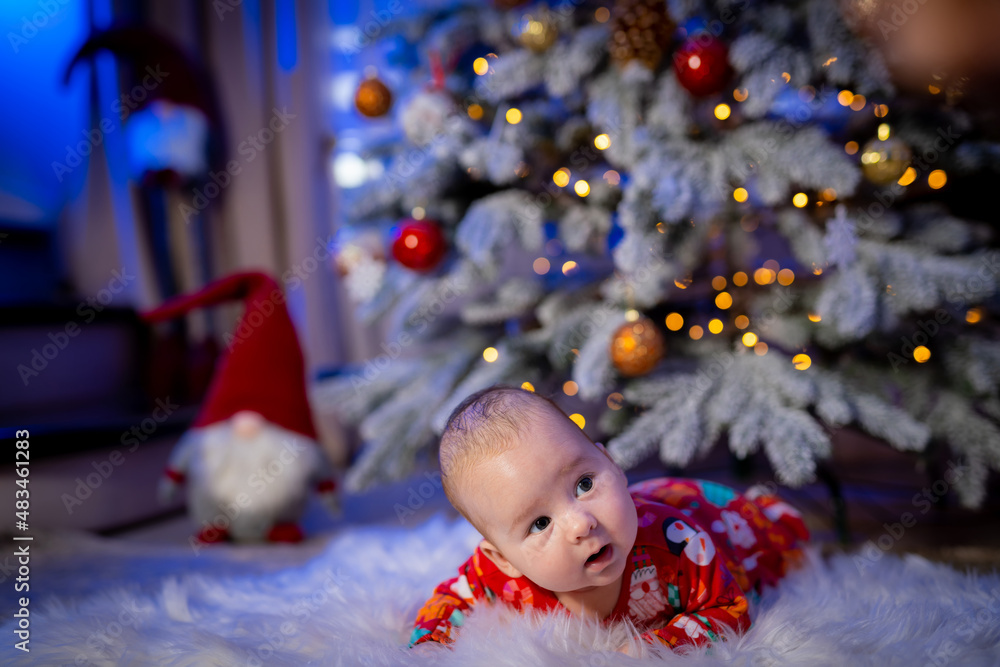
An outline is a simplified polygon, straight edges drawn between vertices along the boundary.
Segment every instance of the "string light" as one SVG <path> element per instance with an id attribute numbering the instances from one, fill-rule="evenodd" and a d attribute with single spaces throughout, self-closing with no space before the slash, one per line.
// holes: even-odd
<path id="1" fill-rule="evenodd" d="M 740 315 L 736 317 L 734 322 L 736 327 L 741 330 L 746 329 L 749 325 L 749 318 L 745 315 Z"/>
<path id="2" fill-rule="evenodd" d="M 745 332 L 742 337 L 742 342 L 746 347 L 751 348 L 755 346 L 758 340 L 758 338 L 756 334 L 752 332 Z"/>
<path id="3" fill-rule="evenodd" d="M 727 284 L 727 280 L 724 276 L 718 275 L 720 276 L 715 276 L 712 280 L 712 285 L 713 289 L 717 290 L 721 290 L 725 288 Z"/>
<path id="4" fill-rule="evenodd" d="M 864 95 L 858 94 L 853 97 L 853 98 L 850 104 L 850 108 L 855 111 L 859 111 L 863 109 L 867 105 L 867 101 Z"/>
<path id="5" fill-rule="evenodd" d="M 733 196 L 736 201 L 740 203 L 747 201 L 748 197 L 748 191 L 744 188 L 741 187 L 734 190 Z"/>
<path id="6" fill-rule="evenodd" d="M 484 111 L 481 105 L 477 104 L 473 104 L 468 107 L 467 112 L 470 118 L 474 120 L 479 120 L 484 116 Z"/>
<path id="7" fill-rule="evenodd" d="M 815 313 L 809 313 L 808 318 L 811 322 L 816 323 L 820 322 L 822 319 L 820 315 Z"/>
<path id="8" fill-rule="evenodd" d="M 807 370 L 811 365 L 811 358 L 807 354 L 801 353 L 793 357 L 792 361 L 796 369 L 802 371 Z"/>
<path id="9" fill-rule="evenodd" d="M 731 295 L 727 292 L 720 292 L 715 299 L 715 303 L 718 308 L 725 310 L 731 307 L 733 302 Z"/>
<path id="10" fill-rule="evenodd" d="M 482 76 L 488 73 L 489 67 L 488 61 L 484 57 L 476 58 L 473 64 L 473 69 L 476 74 Z"/>
<path id="11" fill-rule="evenodd" d="M 520 110 L 516 108 L 511 108 L 506 111 L 505 117 L 508 123 L 515 125 L 521 122 L 522 118 L 522 114 Z"/>
<path id="12" fill-rule="evenodd" d="M 605 23 L 609 20 L 610 16 L 610 10 L 605 7 L 599 7 L 595 12 L 595 19 L 600 23 Z"/>
<path id="13" fill-rule="evenodd" d="M 758 341 L 754 347 L 754 353 L 758 356 L 764 356 L 768 351 L 768 346 L 766 342 L 762 341 Z"/>
<path id="14" fill-rule="evenodd" d="M 692 279 L 689 275 L 688 277 L 677 279 L 676 278 L 674 282 L 675 286 L 682 290 L 687 288 L 692 283 Z"/>
<path id="15" fill-rule="evenodd" d="M 574 413 L 568 417 L 581 429 L 585 428 L 586 421 L 584 417 L 578 413 Z"/>
<path id="16" fill-rule="evenodd" d="M 618 392 L 612 392 L 607 398 L 607 404 L 610 409 L 615 411 L 620 409 L 623 407 L 624 399 L 623 395 Z"/>
<path id="17" fill-rule="evenodd" d="M 888 106 L 884 104 L 880 104 L 874 106 L 874 112 L 875 116 L 879 118 L 883 118 L 887 116 L 889 111 Z"/>
<path id="18" fill-rule="evenodd" d="M 543 257 L 539 257 L 534 260 L 533 265 L 533 269 L 537 275 L 545 275 L 550 269 L 550 263 L 548 259 Z"/>
<path id="19" fill-rule="evenodd" d="M 907 186 L 911 184 L 916 180 L 917 176 L 917 171 L 912 167 L 908 167 L 902 176 L 899 178 L 898 183 L 901 186 Z"/>
<path id="20" fill-rule="evenodd" d="M 939 169 L 931 172 L 928 176 L 928 185 L 933 189 L 940 189 L 944 187 L 947 182 L 947 176 L 945 171 Z"/>
<path id="21" fill-rule="evenodd" d="M 733 282 L 735 286 L 741 287 L 747 284 L 748 280 L 748 277 L 746 273 L 742 271 L 736 272 L 733 277 Z"/>
<path id="22" fill-rule="evenodd" d="M 914 349 L 913 354 L 914 360 L 920 363 L 926 363 L 931 357 L 931 353 L 929 349 L 925 346 L 919 346 Z"/>
<path id="23" fill-rule="evenodd" d="M 733 93 L 734 101 L 741 102 L 745 101 L 748 97 L 748 90 L 744 88 L 742 89 L 735 89 Z"/>
<path id="24" fill-rule="evenodd" d="M 731 114 L 731 109 L 728 105 L 724 103 L 720 103 L 715 107 L 714 112 L 717 119 L 721 120 L 725 120 L 729 118 Z"/>
<path id="25" fill-rule="evenodd" d="M 594 138 L 594 143 L 596 147 L 601 150 L 607 149 L 611 144 L 611 140 L 609 134 L 601 134 Z"/>
<path id="26" fill-rule="evenodd" d="M 604 173 L 603 177 L 606 182 L 610 185 L 618 185 L 621 179 L 620 175 L 617 171 L 613 170 L 609 170 Z"/>
<path id="27" fill-rule="evenodd" d="M 561 168 L 554 173 L 552 178 L 554 183 L 559 187 L 565 187 L 569 182 L 571 174 L 569 170 L 565 168 Z"/>
<path id="28" fill-rule="evenodd" d="M 853 92 L 848 90 L 841 90 L 837 97 L 838 102 L 843 106 L 847 107 L 853 102 L 854 96 Z"/>
<path id="29" fill-rule="evenodd" d="M 487 362 L 491 363 L 495 362 L 498 358 L 499 354 L 496 348 L 492 347 L 487 347 L 483 353 L 483 357 Z"/>
<path id="30" fill-rule="evenodd" d="M 718 334 L 722 332 L 724 327 L 723 323 L 719 318 L 714 318 L 709 322 L 708 327 L 709 331 L 713 334 Z"/>
<path id="31" fill-rule="evenodd" d="M 702 338 L 704 334 L 704 331 L 702 327 L 698 325 L 693 325 L 689 330 L 689 335 L 692 340 L 698 340 Z"/>
<path id="32" fill-rule="evenodd" d="M 821 193 L 822 198 L 826 201 L 831 202 L 837 200 L 837 195 L 836 191 L 832 188 L 825 188 Z"/>
<path id="33" fill-rule="evenodd" d="M 567 275 L 573 270 L 577 267 L 577 263 L 573 260 L 569 260 L 563 264 L 562 269 L 562 274 Z"/>
<path id="34" fill-rule="evenodd" d="M 780 285 L 784 286 L 788 286 L 792 284 L 794 280 L 794 272 L 791 270 L 786 268 L 780 270 L 777 275 L 777 280 Z"/>
<path id="35" fill-rule="evenodd" d="M 886 141 L 891 135 L 891 129 L 888 123 L 883 123 L 878 126 L 877 132 L 878 140 Z"/>
<path id="36" fill-rule="evenodd" d="M 522 383 L 521 388 L 528 391 L 533 392 L 535 391 L 533 384 L 527 381 L 526 381 Z"/>
<path id="37" fill-rule="evenodd" d="M 759 285 L 767 285 L 775 281 L 775 273 L 769 269 L 761 267 L 754 271 L 754 281 Z"/>
<path id="38" fill-rule="evenodd" d="M 799 192 L 793 196 L 792 201 L 793 205 L 798 208 L 802 208 L 806 206 L 809 200 L 807 195 L 803 192 Z"/>
<path id="39" fill-rule="evenodd" d="M 684 319 L 679 313 L 673 312 L 668 315 L 665 319 L 665 324 L 670 331 L 678 331 L 683 327 Z"/>
<path id="40" fill-rule="evenodd" d="M 975 324 L 981 321 L 983 316 L 983 311 L 979 308 L 973 308 L 968 310 L 966 314 L 966 321 L 971 324 Z"/>
<path id="41" fill-rule="evenodd" d="M 412 209 L 411 213 L 411 217 L 416 220 L 423 220 L 426 214 L 425 208 L 417 206 Z"/>
<path id="42" fill-rule="evenodd" d="M 859 146 L 858 142 L 854 141 L 849 141 L 845 146 L 845 152 L 849 155 L 855 155 L 858 151 L 860 147 Z"/>
<path id="43" fill-rule="evenodd" d="M 590 188 L 589 183 L 585 180 L 581 179 L 576 182 L 574 186 L 574 191 L 581 197 L 586 197 L 590 192 Z"/>
<path id="44" fill-rule="evenodd" d="M 564 393 L 568 396 L 575 396 L 578 392 L 579 388 L 576 382 L 569 380 L 564 383 L 562 388 Z"/>

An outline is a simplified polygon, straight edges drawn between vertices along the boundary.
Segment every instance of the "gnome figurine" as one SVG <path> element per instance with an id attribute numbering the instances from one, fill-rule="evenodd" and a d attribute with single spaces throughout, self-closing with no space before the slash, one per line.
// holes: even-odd
<path id="1" fill-rule="evenodd" d="M 337 490 L 331 467 L 319 444 L 307 398 L 304 358 L 279 285 L 266 274 L 252 272 L 235 274 L 212 283 L 197 292 L 175 298 L 142 316 L 151 323 L 179 317 L 194 309 L 240 299 L 245 305 L 244 313 L 221 358 L 199 414 L 173 451 L 159 489 L 161 501 L 169 502 L 181 485 L 187 485 L 189 514 L 197 526 L 196 540 L 205 543 L 232 541 L 299 542 L 304 536 L 297 522 L 304 511 L 310 490 L 314 490 L 332 513 L 339 512 Z"/>

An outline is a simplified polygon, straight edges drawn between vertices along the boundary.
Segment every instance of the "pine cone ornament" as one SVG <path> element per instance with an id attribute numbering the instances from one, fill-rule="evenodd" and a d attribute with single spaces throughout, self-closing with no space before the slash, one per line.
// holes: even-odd
<path id="1" fill-rule="evenodd" d="M 623 67 L 633 60 L 639 61 L 654 71 L 658 68 L 664 53 L 668 48 L 676 26 L 667 11 L 664 0 L 617 0 L 613 10 L 612 32 L 609 50 L 612 58 L 618 65 Z"/>

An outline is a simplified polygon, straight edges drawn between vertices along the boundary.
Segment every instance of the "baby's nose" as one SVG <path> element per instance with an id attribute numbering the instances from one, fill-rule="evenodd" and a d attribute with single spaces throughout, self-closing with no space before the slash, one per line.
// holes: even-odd
<path id="1" fill-rule="evenodd" d="M 588 536 L 597 526 L 597 521 L 593 514 L 585 508 L 579 506 L 570 511 L 567 523 L 568 529 L 568 536 L 571 541 L 575 541 Z"/>

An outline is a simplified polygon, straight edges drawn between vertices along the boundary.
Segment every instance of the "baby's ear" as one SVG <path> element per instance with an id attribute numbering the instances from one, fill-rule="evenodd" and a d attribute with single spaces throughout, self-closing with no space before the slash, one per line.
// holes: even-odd
<path id="1" fill-rule="evenodd" d="M 523 576 L 521 572 L 510 563 L 490 541 L 483 539 L 479 546 L 480 550 L 495 564 L 500 571 L 509 577 L 516 578 Z"/>

